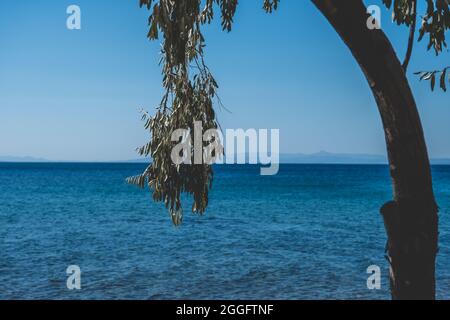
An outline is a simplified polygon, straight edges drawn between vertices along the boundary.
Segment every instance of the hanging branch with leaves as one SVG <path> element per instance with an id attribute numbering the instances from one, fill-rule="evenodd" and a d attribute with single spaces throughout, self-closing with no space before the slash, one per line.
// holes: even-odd
<path id="1" fill-rule="evenodd" d="M 227 31 L 231 31 L 238 0 L 158 0 L 140 0 L 140 6 L 150 10 L 148 39 L 157 40 L 162 35 L 162 65 L 163 85 L 165 92 L 154 117 L 143 111 L 142 119 L 145 123 L 145 129 L 150 131 L 151 141 L 137 150 L 141 156 L 152 157 L 152 162 L 142 174 L 127 179 L 128 182 L 144 188 L 146 184 L 150 187 L 154 200 L 164 202 L 175 225 L 179 225 L 182 221 L 183 215 L 181 195 L 185 193 L 193 196 L 192 212 L 203 214 L 208 204 L 209 193 L 213 180 L 213 171 L 211 165 L 205 163 L 189 165 L 185 164 L 174 164 L 170 158 L 174 143 L 171 139 L 173 131 L 181 128 L 193 131 L 194 121 L 201 121 L 204 129 L 218 129 L 218 124 L 213 106 L 218 85 L 206 64 L 204 58 L 205 41 L 202 32 L 202 25 L 211 23 L 216 9 L 220 11 L 222 28 Z M 278 0 L 264 0 L 263 6 L 267 13 L 277 9 Z"/>
<path id="2" fill-rule="evenodd" d="M 428 50 L 434 49 L 435 54 L 438 55 L 442 53 L 444 48 L 447 48 L 445 33 L 450 27 L 450 8 L 448 0 L 425 0 L 427 4 L 426 13 L 421 17 L 422 23 L 419 32 L 418 41 L 421 41 L 427 34 L 429 39 L 427 47 Z M 403 66 L 406 72 L 411 56 L 415 32 L 415 28 L 417 16 L 417 0 L 382 0 L 386 7 L 393 10 L 393 20 L 399 25 L 404 24 L 410 27 L 410 32 L 407 51 Z M 427 71 L 415 72 L 414 74 L 419 76 L 420 80 L 430 80 L 431 89 L 434 90 L 438 77 L 440 84 L 440 88 L 445 91 L 447 90 L 447 73 L 448 67 L 440 71 Z"/>

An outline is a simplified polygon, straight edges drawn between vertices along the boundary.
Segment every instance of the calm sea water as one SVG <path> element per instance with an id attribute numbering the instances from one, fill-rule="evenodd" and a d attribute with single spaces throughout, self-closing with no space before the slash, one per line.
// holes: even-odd
<path id="1" fill-rule="evenodd" d="M 148 190 L 143 191 L 125 183 L 124 178 L 138 173 L 145 167 L 141 164 L 0 164 L 0 299 L 389 299 L 388 267 L 384 257 L 385 235 L 379 207 L 392 196 L 387 166 L 295 165 L 282 165 L 278 176 L 261 178 L 257 166 L 223 166 L 216 169 L 216 178 L 209 209 L 205 217 L 195 216 L 187 212 L 182 227 L 174 228 L 163 205 L 153 203 Z M 450 167 L 436 166 L 433 170 L 437 198 L 441 208 L 440 219 L 441 240 L 437 271 L 438 298 L 450 299 Z M 76 264 L 82 269 L 82 291 L 69 291 L 66 286 L 66 267 Z M 382 274 L 382 290 L 368 291 L 366 268 L 374 264 L 381 266 Z"/>

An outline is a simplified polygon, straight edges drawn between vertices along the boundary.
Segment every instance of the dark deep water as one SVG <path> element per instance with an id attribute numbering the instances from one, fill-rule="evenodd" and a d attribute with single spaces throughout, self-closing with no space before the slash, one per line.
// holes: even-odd
<path id="1" fill-rule="evenodd" d="M 385 233 L 378 207 L 391 198 L 390 180 L 387 166 L 325 165 L 282 165 L 279 175 L 271 177 L 259 177 L 259 168 L 250 166 L 223 166 L 216 168 L 216 176 L 209 209 L 204 217 L 193 216 L 187 209 L 182 227 L 174 228 L 162 204 L 152 203 L 148 189 L 144 191 L 125 183 L 124 178 L 141 172 L 145 164 L 0 164 L 0 299 L 337 299 L 389 299 L 388 267 L 384 257 Z M 436 195 L 440 208 L 440 249 L 437 272 L 438 299 L 450 299 L 450 166 L 434 166 L 433 171 Z M 74 263 L 82 269 L 82 291 L 69 291 L 66 286 L 66 268 Z M 374 264 L 382 268 L 382 289 L 373 291 L 366 289 L 367 267 Z M 186 199 L 186 209 L 192 203 Z"/>

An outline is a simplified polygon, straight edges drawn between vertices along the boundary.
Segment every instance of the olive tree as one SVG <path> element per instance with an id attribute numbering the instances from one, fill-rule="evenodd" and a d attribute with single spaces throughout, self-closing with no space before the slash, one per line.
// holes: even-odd
<path id="1" fill-rule="evenodd" d="M 347 46 L 367 79 L 377 104 L 384 129 L 393 188 L 393 199 L 382 206 L 381 210 L 388 238 L 387 257 L 390 264 L 391 293 L 394 299 L 435 299 L 435 261 L 438 248 L 438 207 L 434 197 L 429 159 L 419 114 L 406 75 L 415 39 L 416 21 L 421 18 L 418 40 L 428 38 L 428 49 L 439 55 L 446 46 L 445 35 L 450 26 L 449 0 L 426 0 L 426 11 L 421 15 L 417 14 L 418 0 L 383 0 L 384 5 L 393 10 L 393 20 L 399 25 L 405 25 L 410 28 L 407 51 L 404 63 L 400 62 L 390 41 L 381 28 L 368 28 L 368 19 L 372 19 L 362 0 L 311 0 Z M 165 93 L 155 115 L 151 117 L 144 111 L 145 128 L 150 131 L 151 141 L 138 150 L 141 155 L 152 157 L 152 162 L 141 175 L 129 178 L 129 182 L 143 187 L 148 184 L 156 201 L 164 201 L 176 226 L 182 222 L 181 195 L 185 193 L 193 196 L 193 213 L 204 214 L 208 204 L 208 192 L 213 182 L 213 171 L 211 165 L 207 163 L 193 165 L 175 164 L 171 161 L 171 151 L 173 147 L 172 132 L 179 128 L 193 128 L 193 121 L 201 121 L 210 129 L 218 128 L 214 110 L 215 102 L 221 104 L 217 97 L 218 86 L 204 60 L 205 39 L 201 28 L 219 14 L 222 28 L 227 31 L 231 31 L 239 0 L 140 0 L 140 5 L 150 10 L 148 38 L 152 40 L 162 38 L 162 71 Z M 420 79 L 430 81 L 433 90 L 438 78 L 442 89 L 446 91 L 447 67 L 442 70 L 416 72 Z M 270 14 L 280 6 L 280 0 L 261 0 L 263 9 Z"/>

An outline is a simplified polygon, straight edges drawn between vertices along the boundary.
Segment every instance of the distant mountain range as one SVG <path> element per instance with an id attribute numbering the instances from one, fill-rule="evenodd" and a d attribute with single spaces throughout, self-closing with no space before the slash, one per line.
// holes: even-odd
<path id="1" fill-rule="evenodd" d="M 330 153 L 322 151 L 317 153 L 309 154 L 295 153 L 297 154 L 280 154 L 280 163 L 293 164 L 387 164 L 387 157 L 382 155 L 362 154 Z M 60 161 L 54 161 L 40 158 L 28 157 L 0 156 L 0 162 L 33 162 L 31 163 L 40 162 L 62 162 Z M 450 158 L 437 158 L 431 159 L 431 163 L 437 165 L 450 165 Z M 144 159 L 136 159 L 124 161 L 104 161 L 110 163 L 147 163 L 151 160 L 143 158 Z M 70 161 L 61 161 L 65 163 Z"/>
<path id="2" fill-rule="evenodd" d="M 6 156 L 0 156 L 0 162 L 52 162 L 48 160 L 47 159 L 30 157 L 24 157 Z"/>
<path id="3" fill-rule="evenodd" d="M 321 151 L 321 152 L 310 154 L 280 154 L 280 162 L 283 163 L 314 164 L 388 164 L 387 156 L 383 155 L 365 154 L 337 153 L 332 153 Z M 433 158 L 429 161 L 435 165 L 450 165 L 450 158 Z"/>
<path id="4" fill-rule="evenodd" d="M 280 163 L 287 163 L 324 164 L 386 164 L 387 160 L 386 156 L 381 155 L 361 154 L 344 154 L 332 153 L 321 151 L 321 152 L 310 154 L 280 154 Z"/>

